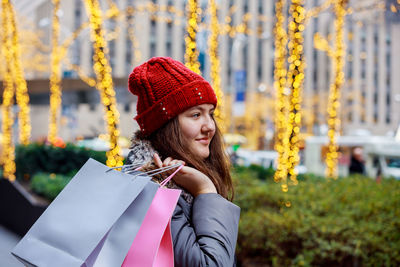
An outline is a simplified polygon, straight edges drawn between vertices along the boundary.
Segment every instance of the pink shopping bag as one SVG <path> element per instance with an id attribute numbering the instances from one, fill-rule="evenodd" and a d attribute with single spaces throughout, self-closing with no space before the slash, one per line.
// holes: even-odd
<path id="1" fill-rule="evenodd" d="M 174 257 L 172 239 L 170 227 L 170 221 L 178 200 L 182 190 L 164 188 L 164 185 L 184 166 L 180 166 L 173 174 L 163 181 L 154 198 L 139 230 L 134 240 L 122 265 L 122 267 L 174 267 Z"/>

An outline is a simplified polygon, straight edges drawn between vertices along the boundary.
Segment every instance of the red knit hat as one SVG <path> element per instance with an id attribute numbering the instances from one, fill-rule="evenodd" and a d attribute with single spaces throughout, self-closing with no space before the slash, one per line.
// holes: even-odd
<path id="1" fill-rule="evenodd" d="M 217 98 L 211 86 L 204 78 L 190 70 L 181 63 L 168 57 L 155 57 L 135 68 L 129 77 L 129 91 L 138 96 L 137 107 L 137 115 L 135 119 L 138 123 L 142 132 L 146 135 L 150 134 L 161 127 L 171 119 L 183 112 L 189 108 L 202 104 L 210 104 L 217 105 Z"/>

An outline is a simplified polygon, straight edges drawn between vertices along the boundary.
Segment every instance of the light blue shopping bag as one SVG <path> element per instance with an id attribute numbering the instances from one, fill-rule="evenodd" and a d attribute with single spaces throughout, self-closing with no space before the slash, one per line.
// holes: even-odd
<path id="1" fill-rule="evenodd" d="M 12 251 L 11 253 L 27 266 L 56 266 L 60 267 L 89 266 L 121 266 L 124 259 L 135 237 L 158 188 L 157 184 L 150 182 L 151 177 L 141 172 L 131 175 L 114 170 L 90 158 L 51 204 Z"/>

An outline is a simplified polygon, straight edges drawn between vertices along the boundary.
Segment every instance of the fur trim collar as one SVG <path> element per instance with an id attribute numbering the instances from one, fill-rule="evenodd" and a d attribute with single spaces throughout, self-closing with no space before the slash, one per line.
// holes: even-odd
<path id="1" fill-rule="evenodd" d="M 153 155 L 157 152 L 152 146 L 149 140 L 133 139 L 126 161 L 126 165 L 138 165 L 142 166 L 141 171 L 147 171 L 157 169 L 157 167 L 153 161 Z M 182 195 L 187 202 L 191 204 L 193 201 L 193 196 L 185 190 L 179 186 L 171 179 L 166 185 L 167 188 L 171 188 L 178 189 L 182 190 Z M 168 177 L 165 173 L 161 173 L 152 177 L 152 180 L 157 183 L 159 183 Z M 123 172 L 133 171 L 136 167 L 134 166 L 127 166 L 122 169 Z"/>
<path id="2" fill-rule="evenodd" d="M 135 139 L 132 142 L 127 158 L 127 164 L 145 164 L 149 163 L 153 160 L 153 156 L 156 152 L 149 141 L 145 140 Z"/>

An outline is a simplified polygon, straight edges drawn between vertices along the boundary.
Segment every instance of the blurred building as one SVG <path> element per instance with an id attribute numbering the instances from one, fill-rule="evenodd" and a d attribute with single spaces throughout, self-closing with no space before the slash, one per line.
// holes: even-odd
<path id="1" fill-rule="evenodd" d="M 349 2 L 354 12 L 346 16 L 346 81 L 342 90 L 341 119 L 344 134 L 349 134 L 362 130 L 378 135 L 383 135 L 396 130 L 400 121 L 400 64 L 399 60 L 400 56 L 400 23 L 377 4 L 382 1 L 364 0 L 353 0 Z M 116 87 L 118 100 L 121 104 L 123 114 L 130 118 L 134 117 L 134 97 L 126 93 L 126 80 L 133 67 L 154 56 L 167 56 L 183 61 L 185 50 L 184 38 L 186 25 L 185 10 L 186 0 L 113 0 L 121 11 L 129 10 L 128 15 L 106 20 L 105 26 L 107 30 L 109 54 L 114 78 L 122 80 Z M 273 66 L 274 44 L 273 36 L 274 14 L 274 1 L 254 0 L 219 1 L 219 20 L 223 25 L 243 29 L 242 33 L 224 33 L 219 38 L 219 50 L 222 87 L 227 95 L 231 95 L 233 100 L 233 115 L 243 115 L 244 99 L 244 92 L 260 93 L 273 99 Z M 329 87 L 332 76 L 330 60 L 326 53 L 313 48 L 313 37 L 316 32 L 332 40 L 334 15 L 328 10 L 309 20 L 306 26 L 304 49 L 307 67 L 305 73 L 303 104 L 304 114 L 303 119 L 305 131 L 316 134 L 326 134 L 326 111 Z M 42 41 L 50 45 L 51 38 L 51 23 L 52 5 L 50 0 L 18 0 L 15 4 L 22 15 L 30 17 L 38 29 L 44 33 Z M 61 1 L 61 40 L 65 39 L 87 20 L 86 10 L 82 0 Z M 69 50 L 69 58 L 72 64 L 79 66 L 86 75 L 92 76 L 92 48 L 88 29 L 84 29 Z M 199 58 L 203 75 L 209 80 L 210 65 L 207 48 L 208 27 L 207 0 L 200 1 L 202 9 L 202 20 L 198 37 Z M 94 106 L 100 101 L 93 87 L 83 85 L 73 90 L 64 87 L 63 105 L 82 103 Z M 43 93 L 36 95 L 31 89 L 33 105 L 47 103 L 48 94 Z M 63 64 L 63 79 L 79 79 L 77 73 Z M 322 4 L 326 0 L 305 0 L 305 6 L 307 10 Z M 45 79 L 49 77 L 49 73 L 29 72 L 29 79 Z M 265 120 L 273 123 L 273 112 L 265 112 Z M 133 128 L 122 129 L 122 135 L 129 136 Z M 100 1 L 104 10 L 108 7 L 109 1 Z M 131 120 L 127 121 L 123 120 L 121 124 L 132 124 Z"/>

